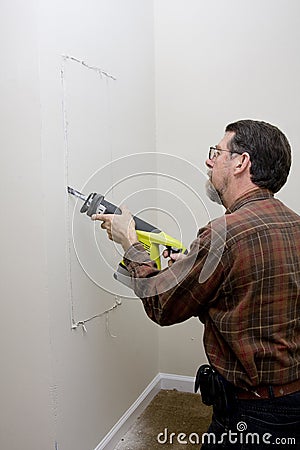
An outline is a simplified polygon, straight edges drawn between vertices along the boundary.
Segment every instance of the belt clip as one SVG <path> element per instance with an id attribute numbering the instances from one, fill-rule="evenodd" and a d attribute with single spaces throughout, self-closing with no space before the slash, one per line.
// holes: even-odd
<path id="1" fill-rule="evenodd" d="M 253 391 L 252 391 L 255 396 L 259 398 L 261 398 L 261 394 L 260 396 L 256 390 L 255 390 Z"/>

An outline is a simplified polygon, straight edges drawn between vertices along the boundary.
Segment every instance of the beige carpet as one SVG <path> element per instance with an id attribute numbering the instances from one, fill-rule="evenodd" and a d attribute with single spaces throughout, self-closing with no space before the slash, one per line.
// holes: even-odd
<path id="1" fill-rule="evenodd" d="M 180 392 L 176 390 L 161 390 L 151 402 L 143 413 L 137 420 L 129 431 L 125 435 L 114 450 L 154 450 L 158 449 L 163 450 L 168 449 L 177 450 L 181 449 L 190 450 L 200 449 L 201 437 L 203 432 L 207 431 L 211 419 L 212 409 L 202 404 L 200 395 Z"/>

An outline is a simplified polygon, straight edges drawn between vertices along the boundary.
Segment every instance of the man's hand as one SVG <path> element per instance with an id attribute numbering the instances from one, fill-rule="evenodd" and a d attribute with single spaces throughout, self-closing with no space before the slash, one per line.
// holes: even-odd
<path id="1" fill-rule="evenodd" d="M 109 238 L 111 240 L 122 245 L 125 252 L 130 246 L 138 241 L 137 235 L 135 229 L 135 223 L 131 213 L 126 207 L 121 207 L 122 214 L 95 214 L 90 218 L 93 220 L 97 220 L 102 221 L 101 228 L 106 230 Z"/>
<path id="2" fill-rule="evenodd" d="M 184 259 L 186 256 L 185 254 L 181 253 L 175 253 L 175 252 L 170 254 L 170 256 L 168 250 L 164 250 L 163 253 L 164 258 L 170 258 L 168 261 L 168 266 L 171 267 L 176 261 Z"/>

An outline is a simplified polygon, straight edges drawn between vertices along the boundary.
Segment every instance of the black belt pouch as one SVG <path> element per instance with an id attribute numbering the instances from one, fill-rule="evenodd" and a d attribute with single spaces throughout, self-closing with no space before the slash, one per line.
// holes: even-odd
<path id="1" fill-rule="evenodd" d="M 228 399 L 223 381 L 219 374 L 210 366 L 210 365 L 206 364 L 199 367 L 196 376 L 194 390 L 195 394 L 200 387 L 200 391 L 203 404 L 210 406 L 214 406 L 218 411 L 226 411 L 228 403 Z"/>

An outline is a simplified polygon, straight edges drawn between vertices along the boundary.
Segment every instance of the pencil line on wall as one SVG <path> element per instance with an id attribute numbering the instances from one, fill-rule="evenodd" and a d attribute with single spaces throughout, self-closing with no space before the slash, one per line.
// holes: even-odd
<path id="1" fill-rule="evenodd" d="M 114 310 L 122 304 L 122 302 L 119 296 L 115 295 L 115 302 L 111 307 L 104 311 L 82 320 L 75 321 L 74 301 L 72 277 L 71 250 L 72 242 L 71 238 L 72 232 L 70 202 L 66 192 L 66 237 L 67 235 L 66 251 L 68 287 L 70 302 L 71 329 L 75 330 L 80 326 L 86 334 L 87 330 L 85 324 L 97 318 L 104 316 L 106 317 L 105 323 L 108 334 L 113 338 L 118 337 L 111 333 L 109 325 L 109 313 Z M 69 186 L 69 156 L 70 152 L 69 145 L 69 133 L 66 94 L 66 79 L 65 75 L 66 67 L 66 61 L 69 61 L 81 64 L 85 68 L 96 71 L 101 77 L 105 77 L 108 79 L 116 80 L 116 78 L 107 72 L 95 66 L 91 66 L 84 61 L 68 55 L 62 55 L 61 75 L 62 97 L 63 132 L 64 136 L 64 167 L 65 185 Z"/>

